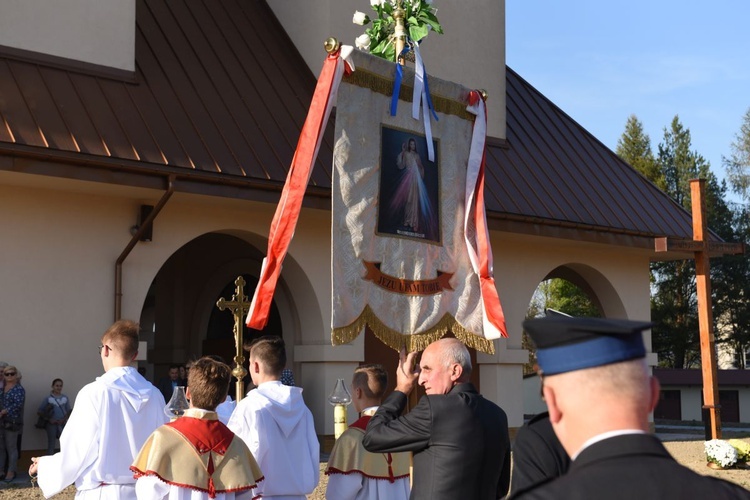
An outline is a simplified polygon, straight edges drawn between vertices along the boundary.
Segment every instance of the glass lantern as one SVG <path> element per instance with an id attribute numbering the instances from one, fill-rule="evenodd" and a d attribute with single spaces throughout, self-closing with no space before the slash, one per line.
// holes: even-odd
<path id="1" fill-rule="evenodd" d="M 329 403 L 334 406 L 334 431 L 335 439 L 338 439 L 343 432 L 347 429 L 347 406 L 353 401 L 350 394 L 343 379 L 338 378 L 335 386 L 328 398 Z"/>
<path id="2" fill-rule="evenodd" d="M 164 409 L 165 414 L 172 420 L 174 420 L 182 416 L 189 407 L 188 401 L 186 397 L 185 386 L 177 386 L 174 387 L 172 396 Z"/>

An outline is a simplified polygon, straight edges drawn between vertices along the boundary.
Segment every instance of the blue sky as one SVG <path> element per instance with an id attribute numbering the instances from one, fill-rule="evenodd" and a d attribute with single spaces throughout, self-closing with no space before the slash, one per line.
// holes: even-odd
<path id="1" fill-rule="evenodd" d="M 709 161 L 713 172 L 723 179 L 722 155 L 731 155 L 730 145 L 740 128 L 743 116 L 750 106 L 750 0 L 716 0 L 709 2 L 666 0 L 593 1 L 589 0 L 506 0 L 506 63 L 613 151 L 630 115 L 634 113 L 643 124 L 655 154 L 665 129 L 676 114 L 691 133 L 693 149 Z"/>

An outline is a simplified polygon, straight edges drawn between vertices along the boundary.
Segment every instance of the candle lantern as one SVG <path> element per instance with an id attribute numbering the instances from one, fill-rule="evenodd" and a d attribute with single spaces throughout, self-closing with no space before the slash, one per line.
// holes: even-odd
<path id="1" fill-rule="evenodd" d="M 335 386 L 328 399 L 329 403 L 334 406 L 334 431 L 335 439 L 338 439 L 343 432 L 347 429 L 347 407 L 352 401 L 350 393 L 347 389 L 343 379 L 338 378 Z"/>
<path id="2" fill-rule="evenodd" d="M 186 397 L 185 386 L 177 386 L 174 387 L 172 396 L 164 409 L 165 414 L 172 420 L 181 417 L 190 406 Z"/>

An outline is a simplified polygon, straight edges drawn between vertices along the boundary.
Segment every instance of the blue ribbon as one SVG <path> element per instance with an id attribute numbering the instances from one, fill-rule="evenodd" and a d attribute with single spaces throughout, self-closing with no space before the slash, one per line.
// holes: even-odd
<path id="1" fill-rule="evenodd" d="M 396 73 L 395 77 L 391 102 L 390 111 L 391 116 L 397 116 L 398 99 L 399 99 L 401 83 L 403 78 L 403 70 L 402 65 L 396 62 Z M 400 57 L 404 57 L 411 49 L 409 45 L 406 45 L 399 56 Z"/>

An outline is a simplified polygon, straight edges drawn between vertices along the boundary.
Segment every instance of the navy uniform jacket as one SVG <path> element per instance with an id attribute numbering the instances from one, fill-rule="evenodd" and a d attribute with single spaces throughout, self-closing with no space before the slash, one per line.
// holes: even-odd
<path id="1" fill-rule="evenodd" d="M 571 462 L 569 457 L 553 430 L 547 411 L 535 416 L 520 428 L 515 438 L 512 449 L 513 469 L 511 483 L 511 494 L 528 488 L 538 483 L 561 476 L 568 470 Z"/>
<path id="2" fill-rule="evenodd" d="M 506 413 L 499 407 L 482 397 L 470 382 L 455 385 L 447 395 L 424 395 L 414 409 L 404 416 L 400 416 L 407 403 L 406 395 L 396 390 L 386 398 L 368 424 L 363 443 L 367 450 L 373 452 L 399 452 L 410 451 L 414 453 L 414 472 L 411 499 L 468 499 L 477 500 L 502 498 L 508 490 L 510 475 L 510 446 Z"/>
<path id="3" fill-rule="evenodd" d="M 648 434 L 629 434 L 609 438 L 595 443 L 583 450 L 573 462 L 567 474 L 517 494 L 512 498 L 529 499 L 545 499 L 588 500 L 592 499 L 623 500 L 668 500 L 701 499 L 721 500 L 726 499 L 750 499 L 750 491 L 732 483 L 708 476 L 702 476 L 676 462 L 656 437 Z"/>

